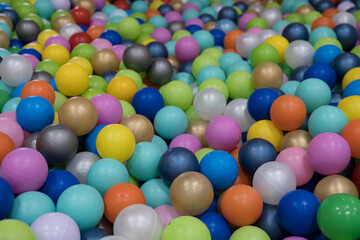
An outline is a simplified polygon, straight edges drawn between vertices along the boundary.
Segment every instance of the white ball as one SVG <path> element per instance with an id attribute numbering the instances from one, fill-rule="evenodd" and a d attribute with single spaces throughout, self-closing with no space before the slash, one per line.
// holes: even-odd
<path id="1" fill-rule="evenodd" d="M 31 78 L 33 73 L 33 69 L 32 65 L 27 58 L 21 55 L 15 54 L 7 56 L 3 59 L 3 60 L 0 65 L 0 76 L 5 83 L 11 86 L 16 87 L 20 85 L 20 84 L 27 83 Z"/>
<path id="2" fill-rule="evenodd" d="M 75 24 L 70 23 L 68 24 L 67 24 L 60 29 L 59 34 L 68 40 L 69 40 L 72 35 L 79 32 L 83 32 L 83 31 L 80 26 L 79 26 Z"/>
<path id="3" fill-rule="evenodd" d="M 225 116 L 227 116 L 231 117 L 236 120 L 239 125 L 241 128 L 242 132 L 247 132 L 250 127 L 250 126 L 256 122 L 249 114 L 247 105 L 248 101 L 247 99 L 243 99 L 239 98 L 239 99 L 232 100 L 226 107 L 224 113 Z"/>
<path id="4" fill-rule="evenodd" d="M 276 22 L 282 20 L 282 15 L 281 10 L 275 8 L 271 8 L 267 10 L 266 10 L 261 14 L 261 18 L 263 18 L 267 23 L 270 29 L 271 28 L 272 28 Z"/>
<path id="5" fill-rule="evenodd" d="M 222 115 L 225 109 L 226 105 L 226 101 L 224 96 L 219 90 L 211 88 L 206 88 L 196 94 L 193 105 L 195 111 L 201 119 L 209 121 L 210 120 L 217 116 L 218 116 Z"/>
<path id="6" fill-rule="evenodd" d="M 297 40 L 290 43 L 285 52 L 285 60 L 288 65 L 293 69 L 295 69 L 300 66 L 307 65 L 312 65 L 313 60 L 314 50 L 312 46 L 309 42 L 302 40 Z"/>
<path id="7" fill-rule="evenodd" d="M 238 37 L 238 38 L 236 42 L 236 50 L 240 55 L 241 56 L 245 58 L 248 58 L 249 52 L 255 47 L 261 43 L 261 40 L 259 36 L 253 33 L 247 32 L 242 34 Z"/>
<path id="8" fill-rule="evenodd" d="M 336 25 L 343 24 L 349 24 L 356 28 L 357 22 L 355 18 L 351 13 L 347 12 L 340 12 L 335 15 L 334 15 L 332 19 L 335 23 Z"/>

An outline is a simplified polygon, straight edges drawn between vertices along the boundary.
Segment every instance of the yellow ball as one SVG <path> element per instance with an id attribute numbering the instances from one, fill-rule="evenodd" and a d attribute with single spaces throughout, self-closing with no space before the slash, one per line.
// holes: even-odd
<path id="1" fill-rule="evenodd" d="M 79 65 L 85 69 L 88 74 L 88 75 L 92 75 L 93 73 L 93 69 L 92 65 L 86 58 L 80 57 L 75 57 L 71 58 L 68 62 L 69 63 L 74 63 Z"/>
<path id="2" fill-rule="evenodd" d="M 337 107 L 343 111 L 346 115 L 348 119 L 348 121 L 351 121 L 356 119 L 360 119 L 360 96 L 354 95 L 355 96 L 350 96 L 345 98 L 340 101 Z"/>
<path id="3" fill-rule="evenodd" d="M 112 158 L 117 160 L 123 162 L 129 159 L 132 155 L 135 149 L 135 138 L 133 134 L 130 129 L 125 126 L 121 124 L 110 124 L 102 129 L 98 134 L 96 140 L 96 147 L 99 154 L 102 158 Z"/>
<path id="4" fill-rule="evenodd" d="M 156 40 L 151 38 L 149 39 L 147 39 L 141 42 L 141 44 L 145 46 L 152 42 L 155 42 Z"/>
<path id="5" fill-rule="evenodd" d="M 39 45 L 41 44 L 30 43 L 28 44 L 26 44 L 23 48 L 23 49 L 27 48 L 31 48 L 36 50 L 40 53 L 42 53 L 43 49 L 43 46 Z"/>
<path id="6" fill-rule="evenodd" d="M 272 121 L 268 120 L 262 120 L 253 124 L 248 131 L 247 138 L 247 140 L 258 138 L 264 139 L 270 142 L 274 147 L 278 152 L 280 148 L 280 144 L 283 137 L 283 131 L 275 126 Z"/>
<path id="7" fill-rule="evenodd" d="M 358 68 L 354 68 L 347 72 L 344 77 L 342 82 L 342 86 L 343 90 L 345 89 L 348 84 L 356 80 L 360 79 L 360 67 L 356 67 Z"/>
<path id="8" fill-rule="evenodd" d="M 39 45 L 44 46 L 47 39 L 52 36 L 54 35 L 58 35 L 58 32 L 55 31 L 50 29 L 45 29 L 47 30 L 44 30 L 39 34 L 37 38 L 37 42 Z"/>
<path id="9" fill-rule="evenodd" d="M 73 63 L 67 63 L 59 68 L 55 76 L 55 82 L 57 87 L 62 94 L 69 96 L 78 96 L 82 94 L 88 87 L 89 82 L 89 78 L 88 74 L 85 70 L 84 68 L 77 64 Z"/>
<path id="10" fill-rule="evenodd" d="M 276 36 L 278 35 L 270 37 L 264 41 L 264 43 L 269 44 L 275 47 L 278 52 L 280 56 L 280 62 L 283 62 L 285 59 L 285 53 L 287 46 L 288 48 L 289 42 L 286 38 L 285 38 L 281 36 Z"/>
<path id="11" fill-rule="evenodd" d="M 54 119 L 53 123 L 56 124 L 58 124 L 59 123 L 58 112 L 54 112 L 55 116 L 54 114 Z"/>
<path id="12" fill-rule="evenodd" d="M 135 82 L 135 81 L 128 77 L 124 76 L 120 76 L 116 77 L 110 81 L 107 87 L 107 94 L 113 95 L 115 97 L 120 100 L 124 100 L 130 103 L 132 102 L 133 97 L 138 90 L 138 88 Z"/>
<path id="13" fill-rule="evenodd" d="M 66 63 L 70 58 L 70 54 L 67 49 L 63 46 L 58 44 L 53 44 L 51 45 L 50 45 L 43 50 L 42 59 L 44 60 L 48 59 L 53 60 L 57 62 L 62 65 Z"/>
<path id="14" fill-rule="evenodd" d="M 150 9 L 154 9 L 157 10 L 160 6 L 164 4 L 164 2 L 162 1 L 156 0 L 152 2 L 149 6 Z"/>

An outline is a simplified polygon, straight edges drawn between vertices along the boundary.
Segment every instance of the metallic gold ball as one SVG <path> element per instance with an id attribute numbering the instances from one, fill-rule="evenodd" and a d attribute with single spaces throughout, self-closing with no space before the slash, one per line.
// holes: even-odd
<path id="1" fill-rule="evenodd" d="M 106 72 L 112 71 L 116 71 L 119 65 L 117 56 L 116 55 L 112 50 L 108 49 L 102 49 L 93 54 L 91 61 L 91 63 L 93 67 L 94 72 L 99 75 L 101 75 L 105 73 Z"/>
<path id="2" fill-rule="evenodd" d="M 66 25 L 71 23 L 72 24 L 77 24 L 71 15 L 70 16 L 65 14 L 62 14 L 57 17 L 56 18 L 53 23 L 53 29 L 58 32 L 59 32 L 62 27 Z"/>
<path id="3" fill-rule="evenodd" d="M 141 115 L 137 114 L 131 114 L 124 118 L 121 122 L 121 124 L 122 124 L 130 129 L 133 134 L 135 138 L 136 143 L 147 141 L 149 142 L 153 139 L 154 133 L 154 129 L 152 123 L 145 117 Z"/>

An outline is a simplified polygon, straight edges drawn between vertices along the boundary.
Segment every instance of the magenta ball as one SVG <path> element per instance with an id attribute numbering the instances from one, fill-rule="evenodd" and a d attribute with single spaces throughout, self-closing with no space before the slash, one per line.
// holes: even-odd
<path id="1" fill-rule="evenodd" d="M 184 62 L 193 60 L 199 55 L 200 51 L 200 46 L 199 44 L 194 38 L 190 37 L 183 37 L 178 40 L 175 45 L 175 55 L 179 60 Z"/>
<path id="2" fill-rule="evenodd" d="M 37 65 L 38 65 L 40 61 L 39 62 L 38 58 L 33 55 L 29 54 L 23 54 L 24 58 L 25 56 L 31 64 L 33 68 L 33 70 L 34 72 Z"/>
<path id="3" fill-rule="evenodd" d="M 247 13 L 243 15 L 239 18 L 238 23 L 239 29 L 243 31 L 246 30 L 246 26 L 249 21 L 253 18 L 258 17 L 255 14 L 251 13 Z"/>
<path id="4" fill-rule="evenodd" d="M 110 41 L 106 39 L 98 38 L 94 40 L 91 43 L 91 44 L 96 50 L 107 49 L 112 49 L 113 46 L 112 45 Z"/>
<path id="5" fill-rule="evenodd" d="M 0 118 L 0 132 L 2 132 L 8 135 L 13 141 L 16 148 L 18 148 L 22 146 L 24 139 L 24 133 L 20 125 L 15 121 L 8 118 Z"/>
<path id="6" fill-rule="evenodd" d="M 197 18 L 193 18 L 189 19 L 187 22 L 186 20 L 185 27 L 187 27 L 191 25 L 196 25 L 202 28 L 204 27 L 204 25 L 203 21 Z"/>
<path id="7" fill-rule="evenodd" d="M 165 28 L 156 28 L 151 34 L 152 38 L 156 39 L 155 40 L 164 44 L 170 41 L 172 36 L 169 30 Z"/>
<path id="8" fill-rule="evenodd" d="M 91 100 L 97 110 L 98 114 L 98 120 L 97 125 L 108 124 L 113 124 L 120 123 L 123 113 L 122 106 L 119 100 L 115 97 L 111 95 L 107 94 L 101 94 L 94 96 Z"/>
<path id="9" fill-rule="evenodd" d="M 241 129 L 238 123 L 233 118 L 226 116 L 217 116 L 210 121 L 207 126 L 205 134 L 205 137 L 210 146 L 214 149 L 217 150 L 229 151 L 235 148 L 239 143 L 241 139 Z"/>
<path id="10" fill-rule="evenodd" d="M 185 11 L 186 11 L 191 9 L 196 11 L 199 12 L 200 12 L 200 10 L 198 6 L 196 4 L 192 3 L 189 3 L 185 4 L 181 10 L 183 14 Z"/>
<path id="11" fill-rule="evenodd" d="M 179 135 L 172 140 L 169 146 L 169 148 L 179 147 L 183 147 L 186 148 L 194 153 L 195 153 L 202 148 L 202 145 L 199 139 L 195 136 L 191 134 L 182 134 L 180 135 Z"/>
<path id="12" fill-rule="evenodd" d="M 329 175 L 336 174 L 342 172 L 346 168 L 350 161 L 351 157 L 351 151 L 349 145 L 345 139 L 341 136 L 334 133 L 327 132 L 318 135 L 311 140 L 309 144 L 307 152 L 308 160 L 312 168 L 317 172 L 324 175 Z"/>
<path id="13" fill-rule="evenodd" d="M 123 55 L 124 52 L 126 48 L 126 45 L 118 44 L 119 45 L 114 45 L 112 48 L 112 50 L 116 55 L 118 59 L 119 62 L 121 62 Z"/>
<path id="14" fill-rule="evenodd" d="M 39 189 L 45 182 L 48 174 L 48 166 L 46 161 L 42 154 L 35 150 L 31 148 L 18 148 L 7 154 L 4 158 L 0 166 L 1 174 L 3 178 L 7 180 L 13 189 L 14 193 L 19 194 L 29 191 L 35 191 Z"/>
<path id="15" fill-rule="evenodd" d="M 314 173 L 314 171 L 311 167 L 309 163 L 306 155 L 306 151 L 304 149 L 296 147 L 291 147 L 285 149 L 279 153 L 276 159 L 277 162 L 281 162 L 287 164 L 293 171 L 296 177 L 297 186 L 301 186 L 307 183 L 312 177 Z"/>
<path id="16" fill-rule="evenodd" d="M 97 18 L 93 18 L 92 20 L 91 18 L 90 25 L 91 26 L 97 26 L 104 27 L 106 25 L 106 21 L 103 19 Z"/>
<path id="17" fill-rule="evenodd" d="M 169 205 L 163 205 L 156 208 L 155 209 L 155 210 L 160 217 L 163 227 L 164 229 L 168 224 L 169 222 L 173 220 L 173 219 L 181 216 L 175 209 L 173 206 Z"/>
<path id="18" fill-rule="evenodd" d="M 54 35 L 50 37 L 45 41 L 44 48 L 52 44 L 58 44 L 64 46 L 70 53 L 71 51 L 71 46 L 67 39 L 64 37 L 60 35 Z"/>
<path id="19" fill-rule="evenodd" d="M 181 14 L 175 11 L 171 11 L 167 13 L 166 13 L 164 17 L 165 17 L 165 18 L 168 23 L 175 21 L 181 21 L 182 23 L 183 19 L 183 18 Z"/>
<path id="20" fill-rule="evenodd" d="M 106 0 L 93 0 L 95 6 L 97 10 L 102 10 L 102 9 L 105 5 L 106 4 Z"/>
<path id="21" fill-rule="evenodd" d="M 263 29 L 256 27 L 250 29 L 246 32 L 249 32 L 253 33 L 257 35 L 263 31 Z"/>

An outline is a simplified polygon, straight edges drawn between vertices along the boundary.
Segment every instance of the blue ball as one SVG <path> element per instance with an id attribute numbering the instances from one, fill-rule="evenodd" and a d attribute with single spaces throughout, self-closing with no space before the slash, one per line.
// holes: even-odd
<path id="1" fill-rule="evenodd" d="M 318 208 L 320 206 L 320 202 L 316 196 L 312 193 L 305 190 L 296 190 L 289 192 L 283 196 L 279 203 L 277 211 L 281 227 L 288 232 L 294 235 L 301 236 L 306 236 L 314 233 L 318 231 L 317 221 L 316 217 Z"/>
<path id="2" fill-rule="evenodd" d="M 148 44 L 146 46 L 149 50 L 151 52 L 152 58 L 160 57 L 165 58 L 169 57 L 168 56 L 168 52 L 167 49 L 163 43 L 155 41 Z"/>
<path id="3" fill-rule="evenodd" d="M 222 19 L 220 20 L 216 23 L 215 28 L 221 30 L 226 33 L 227 33 L 232 30 L 236 30 L 237 28 L 236 24 L 231 20 L 229 19 Z"/>
<path id="4" fill-rule="evenodd" d="M 28 54 L 31 55 L 35 56 L 39 61 L 42 61 L 42 57 L 41 53 L 36 50 L 32 48 L 25 48 L 21 50 L 17 53 L 20 55 Z"/>
<path id="5" fill-rule="evenodd" d="M 310 67 L 306 65 L 303 66 L 301 66 L 295 69 L 294 70 L 291 74 L 289 80 L 293 80 L 300 81 L 300 82 L 304 80 L 304 75 L 307 70 Z"/>
<path id="6" fill-rule="evenodd" d="M 345 87 L 343 94 L 343 98 L 350 97 L 348 96 L 360 95 L 360 80 L 356 80 L 351 82 Z"/>
<path id="7" fill-rule="evenodd" d="M 209 32 L 212 34 L 212 35 L 214 39 L 214 44 L 215 46 L 219 46 L 224 47 L 224 38 L 226 34 L 221 30 L 217 29 L 214 29 Z"/>
<path id="8" fill-rule="evenodd" d="M 12 93 L 11 96 L 11 98 L 16 98 L 21 97 L 21 92 L 23 88 L 26 84 L 27 83 L 23 83 L 21 84 L 16 87 L 15 88 Z"/>
<path id="9" fill-rule="evenodd" d="M 307 41 L 309 38 L 309 33 L 307 29 L 303 24 L 294 22 L 287 25 L 284 29 L 282 33 L 283 38 L 284 37 L 290 42 L 298 40 L 303 40 Z"/>
<path id="10" fill-rule="evenodd" d="M 58 199 L 62 192 L 71 186 L 75 185 L 79 183 L 78 179 L 71 173 L 65 170 L 54 170 L 49 172 L 46 180 L 44 184 L 39 191 L 40 191 L 50 197 L 56 205 Z"/>
<path id="11" fill-rule="evenodd" d="M 313 63 L 321 63 L 331 65 L 332 62 L 336 57 L 342 53 L 342 50 L 336 46 L 332 45 L 325 45 L 323 46 L 322 46 L 315 51 L 313 58 Z"/>
<path id="12" fill-rule="evenodd" d="M 211 239 L 216 240 L 228 240 L 230 237 L 232 232 L 228 222 L 226 221 L 224 217 L 219 214 L 215 212 L 207 212 L 197 217 L 207 226 L 209 230 L 211 235 Z"/>
<path id="13" fill-rule="evenodd" d="M 92 228 L 81 232 L 81 240 L 98 240 L 107 236 L 110 236 L 111 234 L 105 230 L 100 228 Z"/>
<path id="14" fill-rule="evenodd" d="M 191 171 L 200 172 L 200 166 L 196 157 L 194 153 L 187 149 L 182 147 L 176 147 L 169 149 L 163 153 L 158 166 L 160 172 L 160 176 L 169 187 L 176 177 L 185 172 Z"/>
<path id="15" fill-rule="evenodd" d="M 204 13 L 200 15 L 199 18 L 204 24 L 208 23 L 209 22 L 215 21 L 215 19 L 212 15 L 207 13 Z"/>
<path id="16" fill-rule="evenodd" d="M 185 28 L 185 29 L 192 34 L 193 34 L 198 31 L 203 29 L 199 26 L 197 25 L 190 25 Z"/>
<path id="17" fill-rule="evenodd" d="M 237 11 L 232 7 L 224 7 L 219 11 L 218 16 L 218 20 L 224 19 L 228 19 L 236 23 L 237 23 L 239 17 Z"/>
<path id="18" fill-rule="evenodd" d="M 150 120 L 152 121 L 159 110 L 163 108 L 164 106 L 164 100 L 162 96 L 158 90 L 154 88 L 147 87 L 141 89 L 137 91 L 133 98 L 132 103 L 133 106 L 136 112 L 137 113 L 142 115 L 146 117 Z"/>
<path id="19" fill-rule="evenodd" d="M 213 186 L 214 190 L 218 191 L 219 190 L 225 190 L 232 186 L 236 180 L 238 176 L 238 166 L 236 161 L 232 155 L 227 152 L 217 150 L 206 154 L 202 159 L 200 163 L 200 171 L 203 175 L 207 177 Z"/>
<path id="20" fill-rule="evenodd" d="M 56 85 L 56 83 L 54 77 L 49 83 L 52 87 L 54 90 L 55 91 L 59 91 Z"/>
<path id="21" fill-rule="evenodd" d="M 24 44 L 18 39 L 11 39 L 10 41 L 10 45 L 8 46 L 12 47 L 16 47 L 23 48 L 24 46 Z"/>
<path id="22" fill-rule="evenodd" d="M 16 26 L 20 19 L 18 14 L 17 13 L 13 8 L 9 7 L 5 7 L 5 8 L 0 9 L 0 14 L 3 14 L 7 16 L 12 22 L 14 27 L 15 26 Z"/>
<path id="23" fill-rule="evenodd" d="M 344 51 L 351 51 L 354 46 L 355 46 L 358 39 L 358 34 L 356 30 L 352 25 L 348 24 L 339 24 L 335 26 L 334 31 L 336 34 L 337 38 L 341 44 L 342 46 Z"/>
<path id="24" fill-rule="evenodd" d="M 269 205 L 265 205 L 263 209 L 262 213 L 260 217 L 254 225 L 260 228 L 266 232 L 269 235 L 270 239 L 282 239 L 286 238 L 288 234 L 282 229 L 279 223 L 279 219 L 277 213 L 277 206 Z"/>
<path id="25" fill-rule="evenodd" d="M 356 55 L 352 53 L 348 52 L 345 52 L 340 54 L 332 61 L 331 66 L 335 71 L 336 72 L 338 81 L 341 82 L 346 73 L 350 70 L 357 67 L 360 67 L 360 58 Z"/>
<path id="26" fill-rule="evenodd" d="M 331 105 L 336 107 L 343 98 L 342 94 L 339 92 L 332 92 L 332 94 L 330 104 Z"/>
<path id="27" fill-rule="evenodd" d="M 81 31 L 86 32 L 88 29 L 88 27 L 84 25 L 79 25 L 79 27 L 83 30 Z"/>
<path id="28" fill-rule="evenodd" d="M 304 79 L 313 78 L 317 78 L 322 80 L 328 85 L 330 89 L 333 89 L 335 86 L 337 82 L 337 78 L 336 73 L 333 68 L 326 64 L 318 63 L 316 64 L 314 64 L 308 68 L 304 74 Z"/>
<path id="29" fill-rule="evenodd" d="M 126 46 L 130 46 L 134 43 L 130 40 L 126 39 L 125 41 L 124 39 L 122 44 Z"/>
<path id="30" fill-rule="evenodd" d="M 177 107 L 173 106 L 168 106 L 164 107 L 156 113 L 156 115 L 154 119 L 154 127 L 156 132 L 163 138 L 170 140 L 181 134 L 183 134 L 186 130 L 188 123 L 188 121 L 186 115 L 183 110 Z"/>
<path id="31" fill-rule="evenodd" d="M 180 66 L 179 71 L 180 72 L 186 72 L 192 74 L 192 64 L 193 62 L 191 61 L 187 61 L 189 62 L 185 62 Z"/>
<path id="32" fill-rule="evenodd" d="M 14 200 L 14 193 L 11 186 L 10 185 L 5 179 L 0 177 L 0 197 L 1 195 L 0 202 L 0 220 L 5 218 L 9 215 L 11 210 L 13 206 Z"/>
<path id="33" fill-rule="evenodd" d="M 173 7 L 167 4 L 164 4 L 162 5 L 157 9 L 163 16 L 167 13 L 174 10 Z"/>
<path id="34" fill-rule="evenodd" d="M 235 2 L 234 5 L 236 7 L 239 9 L 244 13 L 248 8 L 247 4 L 243 2 Z"/>
<path id="35" fill-rule="evenodd" d="M 100 76 L 104 79 L 106 79 L 104 80 L 108 83 L 116 76 L 117 72 L 113 71 L 109 71 L 104 73 Z"/>
<path id="36" fill-rule="evenodd" d="M 111 30 L 105 30 L 100 36 L 99 38 L 101 38 L 105 39 L 109 41 L 114 45 L 122 44 L 123 41 L 121 36 L 117 31 Z"/>
<path id="37" fill-rule="evenodd" d="M 322 0 L 320 1 L 316 4 L 314 6 L 315 10 L 320 12 L 322 13 L 326 10 L 330 8 L 335 8 L 334 2 L 333 4 L 330 0 Z"/>
<path id="38" fill-rule="evenodd" d="M 170 205 L 172 204 L 170 198 L 169 192 L 170 190 L 168 186 L 166 185 L 162 179 L 152 179 L 147 181 L 142 185 L 140 189 L 143 193 L 145 197 L 146 201 L 146 205 L 147 205 L 155 209 L 156 207 L 164 205 Z"/>
<path id="39" fill-rule="evenodd" d="M 94 128 L 88 135 L 86 135 L 85 143 L 85 147 L 86 151 L 92 152 L 93 153 L 99 155 L 97 151 L 96 144 L 96 139 L 98 134 L 101 130 L 103 128 L 108 125 L 103 124 L 105 125 L 99 125 Z"/>
<path id="40" fill-rule="evenodd" d="M 260 166 L 266 163 L 271 161 L 275 161 L 277 156 L 277 152 L 275 148 L 271 143 L 266 140 L 258 138 L 254 138 L 245 142 L 241 147 L 238 154 L 239 163 L 243 171 L 248 174 L 253 175 Z"/>
<path id="41" fill-rule="evenodd" d="M 19 124 L 23 129 L 31 133 L 39 131 L 54 121 L 54 111 L 53 107 L 49 101 L 42 97 L 36 96 L 32 96 L 22 99 L 16 109 L 16 117 Z"/>
<path id="42" fill-rule="evenodd" d="M 250 96 L 248 100 L 248 105 L 247 103 L 249 113 L 254 120 L 258 121 L 263 120 L 265 119 L 270 120 L 270 109 L 273 102 L 280 96 L 279 93 L 269 88 L 260 88 L 262 89 L 255 90 Z"/>

